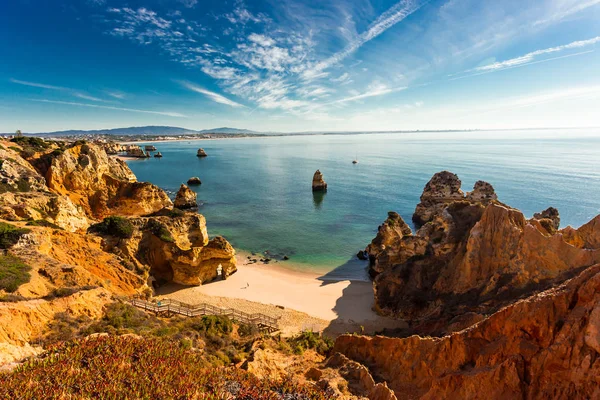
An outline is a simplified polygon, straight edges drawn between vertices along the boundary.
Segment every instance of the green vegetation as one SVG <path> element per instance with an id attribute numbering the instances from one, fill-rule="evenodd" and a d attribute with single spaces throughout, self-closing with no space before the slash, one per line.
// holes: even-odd
<path id="1" fill-rule="evenodd" d="M 150 219 L 147 223 L 147 228 L 156 236 L 160 239 L 165 242 L 170 242 L 170 243 L 174 242 L 174 239 L 164 224 L 154 219 Z"/>
<path id="2" fill-rule="evenodd" d="M 0 289 L 4 290 L 7 292 L 11 293 L 15 291 L 23 284 L 29 282 L 31 276 L 29 272 L 32 268 L 27 265 L 20 259 L 10 254 L 0 255 Z"/>
<path id="3" fill-rule="evenodd" d="M 59 226 L 55 224 L 45 220 L 34 220 L 27 222 L 26 226 L 33 226 L 48 227 L 54 229 L 62 230 L 63 229 Z"/>
<path id="4" fill-rule="evenodd" d="M 262 337 L 255 327 L 238 325 L 238 335 L 234 335 L 234 326 L 228 318 L 219 316 L 207 316 L 191 318 L 183 317 L 175 317 L 167 321 L 142 311 L 128 304 L 117 302 L 107 305 L 103 319 L 93 321 L 85 317 L 75 318 L 65 313 L 56 314 L 53 321 L 48 325 L 49 331 L 45 336 L 37 338 L 38 342 L 51 343 L 71 340 L 97 333 L 120 334 L 136 334 L 144 337 L 167 338 L 174 342 L 180 342 L 182 346 L 190 348 L 200 348 L 204 349 L 203 363 L 207 366 L 225 366 L 245 360 L 254 342 Z"/>
<path id="5" fill-rule="evenodd" d="M 26 228 L 20 228 L 16 226 L 4 222 L 0 222 L 0 249 L 8 249 L 18 242 L 18 241 L 22 235 L 30 232 L 30 230 Z"/>
<path id="6" fill-rule="evenodd" d="M 15 151 L 20 151 L 20 156 L 26 159 L 30 158 L 35 155 L 35 153 L 46 150 L 50 145 L 50 143 L 43 140 L 43 139 L 35 137 L 26 137 L 22 136 L 11 139 L 11 142 L 18 144 L 22 149 L 22 151 L 15 147 Z"/>
<path id="7" fill-rule="evenodd" d="M 89 231 L 107 235 L 114 236 L 120 238 L 130 238 L 133 234 L 134 227 L 129 220 L 125 218 L 116 216 L 106 217 L 102 222 L 90 226 Z"/>
<path id="8" fill-rule="evenodd" d="M 305 331 L 294 337 L 288 340 L 292 350 L 295 354 L 303 354 L 305 350 L 311 349 L 323 355 L 327 355 L 333 347 L 334 342 L 330 339 L 322 336 L 309 330 L 310 331 Z"/>
<path id="9" fill-rule="evenodd" d="M 236 368 L 208 368 L 204 366 L 202 353 L 187 348 L 180 343 L 165 339 L 141 339 L 133 337 L 108 336 L 85 339 L 53 346 L 41 357 L 32 359 L 9 373 L 0 374 L 0 398 L 38 399 L 63 398 L 95 398 L 112 399 L 119 398 L 142 399 L 219 399 L 234 398 L 242 400 L 279 399 L 318 400 L 328 398 L 322 390 L 313 385 L 300 385 L 289 379 L 279 381 L 266 379 L 261 381 L 251 374 Z"/>

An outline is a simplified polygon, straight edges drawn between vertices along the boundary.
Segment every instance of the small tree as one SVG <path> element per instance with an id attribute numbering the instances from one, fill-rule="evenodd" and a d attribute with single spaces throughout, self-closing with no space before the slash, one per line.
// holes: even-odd
<path id="1" fill-rule="evenodd" d="M 15 134 L 15 137 L 19 138 L 23 137 L 22 131 L 21 130 L 17 130 Z"/>

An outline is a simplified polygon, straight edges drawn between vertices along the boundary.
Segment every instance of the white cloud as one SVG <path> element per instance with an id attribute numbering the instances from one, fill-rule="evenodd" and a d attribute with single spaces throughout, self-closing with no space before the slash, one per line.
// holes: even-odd
<path id="1" fill-rule="evenodd" d="M 28 86 L 41 88 L 55 90 L 66 91 L 70 91 L 71 89 L 63 87 L 50 85 L 39 83 L 32 82 L 19 80 L 10 78 L 10 81 L 17 84 Z"/>
<path id="2" fill-rule="evenodd" d="M 106 94 L 114 98 L 119 99 L 124 99 L 126 96 L 126 94 L 121 92 L 115 91 L 105 91 Z"/>
<path id="3" fill-rule="evenodd" d="M 534 51 L 518 57 L 503 61 L 490 64 L 473 69 L 465 72 L 476 71 L 487 71 L 498 70 L 532 62 L 537 56 L 559 52 L 566 50 L 580 48 L 596 44 L 600 42 L 600 36 L 598 36 L 590 39 L 577 41 L 564 45 Z"/>
<path id="4" fill-rule="evenodd" d="M 337 64 L 360 48 L 364 44 L 375 38 L 413 13 L 420 9 L 422 5 L 416 0 L 402 0 L 380 15 L 369 27 L 369 28 L 352 41 L 341 51 L 324 60 L 317 63 L 309 69 L 305 71 L 304 76 L 308 79 L 314 79 L 322 71 L 332 66 Z"/>
<path id="5" fill-rule="evenodd" d="M 80 103 L 74 102 L 58 101 L 43 99 L 31 99 L 31 101 L 57 104 L 77 106 L 83 107 L 98 108 L 113 110 L 131 112 L 153 114 L 167 116 L 172 117 L 185 118 L 187 117 L 183 114 L 175 112 L 161 111 L 155 111 L 125 108 L 93 104 Z"/>
<path id="6" fill-rule="evenodd" d="M 260 34 L 253 33 L 248 36 L 248 38 L 250 41 L 258 44 L 265 47 L 273 46 L 275 44 L 275 40 L 267 36 Z"/>
<path id="7" fill-rule="evenodd" d="M 184 6 L 188 8 L 193 8 L 198 2 L 198 0 L 178 0 L 178 2 L 182 4 Z"/>
<path id="8" fill-rule="evenodd" d="M 230 106 L 236 108 L 241 108 L 239 107 L 247 108 L 243 105 L 229 99 L 219 94 L 205 89 L 195 85 L 189 82 L 181 81 L 179 83 L 186 88 L 193 91 L 204 95 L 213 101 L 222 104 Z"/>
<path id="9" fill-rule="evenodd" d="M 74 96 L 82 99 L 87 100 L 99 102 L 104 102 L 106 101 L 101 99 L 82 93 L 74 93 Z"/>
<path id="10" fill-rule="evenodd" d="M 587 1 L 575 0 L 573 1 L 567 1 L 568 4 L 561 7 L 555 12 L 551 15 L 544 19 L 538 20 L 533 23 L 533 26 L 544 25 L 551 23 L 557 22 L 582 11 L 593 6 L 600 4 L 600 0 L 589 0 Z"/>
<path id="11" fill-rule="evenodd" d="M 376 81 L 371 83 L 366 91 L 361 93 L 356 92 L 350 93 L 353 95 L 340 99 L 336 100 L 326 104 L 327 105 L 344 103 L 359 100 L 366 98 L 375 97 L 384 95 L 395 92 L 401 91 L 407 89 L 407 87 L 397 87 L 391 88 L 386 85 Z"/>

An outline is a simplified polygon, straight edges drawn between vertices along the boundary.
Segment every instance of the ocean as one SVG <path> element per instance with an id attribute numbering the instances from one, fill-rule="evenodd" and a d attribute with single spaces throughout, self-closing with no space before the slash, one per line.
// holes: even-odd
<path id="1" fill-rule="evenodd" d="M 236 249 L 259 253 L 267 251 L 276 257 L 288 256 L 291 260 L 277 265 L 327 274 L 332 278 L 365 279 L 365 263 L 356 259 L 356 253 L 368 244 L 390 210 L 396 211 L 409 223 L 424 186 L 435 172 L 446 170 L 456 173 L 463 182 L 462 191 L 470 191 L 478 179 L 493 184 L 500 201 L 519 209 L 528 217 L 551 206 L 559 209 L 562 227 L 569 225 L 578 227 L 600 213 L 600 129 L 574 130 L 547 130 L 397 133 L 295 136 L 166 142 L 153 143 L 164 157 L 127 161 L 140 181 L 150 181 L 173 195 L 188 178 L 196 175 L 203 181 L 201 186 L 191 188 L 197 192 L 200 205 L 198 212 L 206 217 L 209 234 L 225 236 Z M 323 174 L 329 188 L 325 194 L 313 194 L 311 188 L 312 176 L 318 168 Z M 195 153 L 200 146 L 206 150 L 208 157 L 199 159 Z M 351 164 L 356 157 L 360 163 Z"/>

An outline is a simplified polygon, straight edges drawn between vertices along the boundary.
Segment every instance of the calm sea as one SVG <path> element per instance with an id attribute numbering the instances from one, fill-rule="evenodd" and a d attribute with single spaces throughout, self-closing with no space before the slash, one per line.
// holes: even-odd
<path id="1" fill-rule="evenodd" d="M 464 191 L 469 191 L 476 180 L 482 179 L 491 183 L 495 188 L 500 200 L 523 211 L 527 217 L 550 206 L 558 207 L 563 225 L 578 227 L 600 213 L 600 129 L 581 130 L 407 133 L 298 136 L 172 142 L 155 144 L 164 158 L 130 161 L 129 165 L 140 181 L 150 181 L 172 194 L 191 176 L 201 177 L 202 185 L 196 188 L 201 205 L 198 211 L 207 217 L 209 235 L 224 235 L 236 248 L 258 253 L 268 250 L 273 254 L 291 257 L 288 265 L 356 278 L 364 276 L 364 263 L 355 260 L 355 253 L 368 244 L 389 210 L 397 211 L 409 223 L 424 186 L 435 172 L 448 169 L 461 177 Z M 313 195 L 311 188 L 312 175 L 317 169 L 321 170 L 329 187 L 326 195 Z M 196 150 L 202 146 L 210 156 L 197 159 Z M 356 157 L 360 163 L 351 164 Z"/>

